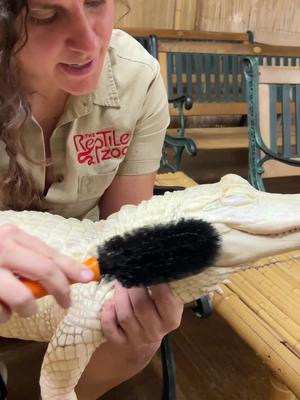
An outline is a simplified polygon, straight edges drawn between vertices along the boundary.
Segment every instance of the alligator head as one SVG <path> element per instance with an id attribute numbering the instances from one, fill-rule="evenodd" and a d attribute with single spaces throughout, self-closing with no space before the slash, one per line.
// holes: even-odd
<path id="1" fill-rule="evenodd" d="M 216 265 L 221 266 L 230 266 L 254 261 L 263 257 L 292 250 L 300 247 L 300 194 L 279 194 L 262 192 L 255 189 L 244 179 L 235 175 L 226 175 L 218 183 L 210 185 L 201 185 L 194 189 L 197 194 L 199 212 L 197 216 L 213 224 L 221 235 L 223 244 Z M 195 205 L 195 201 L 187 207 L 192 209 Z"/>
<path id="2" fill-rule="evenodd" d="M 137 228 L 143 225 L 167 222 L 185 218 L 201 219 L 210 223 L 218 230 L 222 240 L 222 245 L 215 266 L 228 267 L 255 261 L 265 256 L 269 256 L 295 249 L 300 247 L 300 194 L 277 194 L 262 192 L 255 189 L 244 179 L 236 175 L 230 174 L 225 176 L 218 183 L 200 185 L 176 192 L 168 192 L 163 196 L 155 196 L 151 199 L 142 203 L 138 206 L 125 206 L 118 212 L 102 223 L 98 223 L 110 236 L 121 233 L 132 228 Z M 103 238 L 103 229 L 101 234 Z"/>
<path id="3" fill-rule="evenodd" d="M 230 174 L 225 176 L 217 183 L 196 186 L 181 192 L 167 194 L 165 200 L 165 213 L 173 218 L 179 217 L 201 219 L 210 223 L 218 230 L 222 243 L 217 259 L 213 265 L 193 278 L 188 278 L 184 281 L 171 283 L 175 293 L 179 292 L 186 303 L 204 294 L 215 290 L 221 282 L 228 280 L 230 274 L 253 267 L 253 262 L 264 257 L 286 252 L 300 248 L 300 194 L 277 194 L 262 192 L 255 189 L 245 180 L 238 176 Z M 172 210 L 168 210 L 172 195 L 177 197 L 172 202 Z"/>

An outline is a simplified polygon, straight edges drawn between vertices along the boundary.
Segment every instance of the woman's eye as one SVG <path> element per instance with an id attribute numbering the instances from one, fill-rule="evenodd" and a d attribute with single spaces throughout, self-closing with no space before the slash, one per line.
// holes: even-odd
<path id="1" fill-rule="evenodd" d="M 56 18 L 57 14 L 56 11 L 55 13 L 47 14 L 49 15 L 43 14 L 44 15 L 40 14 L 36 13 L 36 14 L 33 13 L 28 15 L 28 21 L 34 25 L 44 25 L 52 23 Z"/>
<path id="2" fill-rule="evenodd" d="M 28 15 L 28 21 L 34 25 L 44 25 L 49 24 L 55 21 L 57 17 L 58 11 L 54 10 L 47 10 L 46 12 L 42 10 L 31 10 Z M 101 6 L 106 4 L 107 0 L 87 0 L 85 3 L 87 7 L 92 8 L 100 7 Z"/>
<path id="3" fill-rule="evenodd" d="M 90 7 L 97 7 L 102 5 L 106 3 L 106 0 L 87 0 L 86 3 L 87 6 Z"/>

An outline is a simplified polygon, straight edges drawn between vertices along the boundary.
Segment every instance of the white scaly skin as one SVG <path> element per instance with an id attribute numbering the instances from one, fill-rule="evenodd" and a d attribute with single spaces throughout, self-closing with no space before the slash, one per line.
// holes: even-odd
<path id="1" fill-rule="evenodd" d="M 95 254 L 97 245 L 118 234 L 122 234 L 140 227 L 187 218 L 203 219 L 214 225 L 222 237 L 221 251 L 215 264 L 200 274 L 170 284 L 174 293 L 185 303 L 190 302 L 204 294 L 212 291 L 217 284 L 225 280 L 232 272 L 248 268 L 253 261 L 266 256 L 295 249 L 300 247 L 300 195 L 290 195 L 270 194 L 256 191 L 243 179 L 235 175 L 226 175 L 219 183 L 199 186 L 161 196 L 156 196 L 138 206 L 126 206 L 106 220 L 94 223 L 86 220 L 65 219 L 48 213 L 0 211 L 0 223 L 13 223 L 30 233 L 35 235 L 65 254 L 82 261 Z M 0 336 L 50 342 L 43 362 L 40 381 L 43 400 L 76 400 L 74 389 L 93 352 L 103 341 L 99 317 L 99 313 L 104 302 L 113 295 L 114 281 L 109 282 L 102 279 L 101 283 L 76 284 L 71 288 L 72 304 L 68 311 L 61 309 L 51 295 L 39 300 L 39 312 L 32 318 L 21 318 L 15 315 L 7 323 L 0 325 Z"/>

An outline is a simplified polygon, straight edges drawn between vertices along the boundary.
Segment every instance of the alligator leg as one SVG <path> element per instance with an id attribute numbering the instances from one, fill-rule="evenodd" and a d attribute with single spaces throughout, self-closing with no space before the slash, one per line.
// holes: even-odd
<path id="1" fill-rule="evenodd" d="M 99 332 L 85 329 L 76 329 L 76 333 L 72 335 L 64 333 L 71 326 L 66 326 L 63 321 L 58 329 L 55 336 L 50 342 L 43 361 L 40 380 L 41 394 L 43 400 L 77 400 L 74 390 L 80 377 L 94 352 L 101 342 Z"/>
<path id="2" fill-rule="evenodd" d="M 40 381 L 42 400 L 78 400 L 74 390 L 84 370 L 95 350 L 104 340 L 101 329 L 99 314 L 102 306 L 105 301 L 112 296 L 113 290 L 113 284 L 107 284 L 105 285 L 91 285 L 88 293 L 86 288 L 82 289 L 84 285 L 78 285 L 78 290 L 74 292 L 72 300 L 72 305 L 64 319 L 60 322 L 54 335 L 49 343 L 42 365 Z M 81 294 L 84 289 L 86 297 Z"/>

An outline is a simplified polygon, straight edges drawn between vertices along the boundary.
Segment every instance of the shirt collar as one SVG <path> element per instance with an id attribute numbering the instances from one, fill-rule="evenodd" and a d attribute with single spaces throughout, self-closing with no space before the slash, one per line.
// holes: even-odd
<path id="1" fill-rule="evenodd" d="M 94 104 L 102 106 L 114 107 L 119 108 L 120 106 L 120 102 L 118 92 L 113 74 L 111 56 L 109 49 L 105 58 L 103 67 L 99 81 L 96 89 L 92 94 L 94 98 L 93 100 Z"/>

